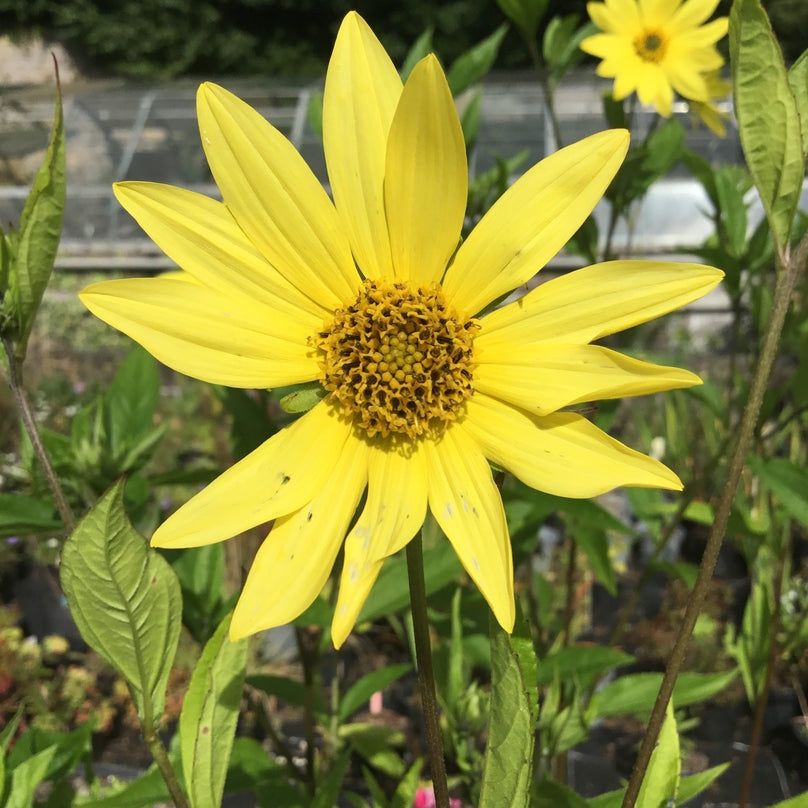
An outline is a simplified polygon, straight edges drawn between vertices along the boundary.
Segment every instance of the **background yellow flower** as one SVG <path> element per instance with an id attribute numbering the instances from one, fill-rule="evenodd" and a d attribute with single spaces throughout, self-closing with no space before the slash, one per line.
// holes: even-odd
<path id="1" fill-rule="evenodd" d="M 599 75 L 614 79 L 613 95 L 619 101 L 636 91 L 641 102 L 653 106 L 665 117 L 671 116 L 674 91 L 693 101 L 708 103 L 711 95 L 704 75 L 721 67 L 723 60 L 714 44 L 727 33 L 728 22 L 726 16 L 707 23 L 719 0 L 606 0 L 587 4 L 588 13 L 601 32 L 585 39 L 581 44 L 582 50 L 602 60 L 596 69 Z"/>

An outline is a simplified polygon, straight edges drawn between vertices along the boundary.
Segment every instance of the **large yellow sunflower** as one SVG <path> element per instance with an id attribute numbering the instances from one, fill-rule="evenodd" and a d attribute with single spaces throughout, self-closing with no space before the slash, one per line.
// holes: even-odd
<path id="1" fill-rule="evenodd" d="M 344 542 L 344 563 L 332 629 L 337 647 L 346 639 L 385 558 L 402 548 L 419 531 L 428 506 L 504 629 L 513 628 L 514 604 L 511 549 L 503 507 L 488 461 L 507 469 L 534 488 L 569 497 L 590 497 L 622 485 L 680 488 L 678 477 L 658 462 L 628 448 L 564 407 L 588 400 L 641 394 L 697 384 L 699 378 L 684 370 L 647 364 L 589 342 L 662 314 L 706 294 L 723 274 L 698 265 L 619 261 L 589 267 L 550 281 L 505 307 L 481 314 L 493 301 L 529 280 L 584 221 L 616 172 L 629 144 L 626 131 L 603 132 L 562 150 L 533 167 L 504 195 L 458 248 L 467 194 L 467 166 L 461 128 L 443 72 L 433 55 L 420 62 L 404 86 L 383 48 L 361 17 L 351 12 L 342 23 L 329 66 L 324 95 L 324 144 L 334 203 L 290 143 L 259 114 L 219 86 L 204 84 L 198 92 L 198 117 L 204 149 L 224 202 L 160 184 L 124 183 L 114 189 L 121 203 L 189 278 L 122 279 L 89 286 L 80 297 L 93 313 L 143 344 L 158 359 L 181 372 L 214 383 L 255 389 L 319 380 L 327 394 L 315 407 L 232 467 L 169 518 L 151 539 L 159 547 L 190 547 L 218 541 L 270 520 L 275 524 L 255 558 L 231 625 L 234 638 L 290 621 L 306 609 L 322 588 Z M 351 521 L 366 490 L 365 504 L 352 528 Z"/>
<path id="2" fill-rule="evenodd" d="M 722 17 L 705 24 L 716 8 L 717 0 L 606 0 L 603 2 L 588 2 L 587 7 L 590 18 L 602 32 L 584 39 L 580 46 L 582 50 L 601 59 L 597 69 L 599 75 L 614 79 L 613 95 L 618 101 L 636 91 L 642 104 L 654 106 L 661 115 L 671 116 L 674 91 L 692 101 L 708 103 L 711 94 L 704 75 L 721 67 L 723 61 L 714 44 L 726 34 L 728 26 L 727 17 Z"/>

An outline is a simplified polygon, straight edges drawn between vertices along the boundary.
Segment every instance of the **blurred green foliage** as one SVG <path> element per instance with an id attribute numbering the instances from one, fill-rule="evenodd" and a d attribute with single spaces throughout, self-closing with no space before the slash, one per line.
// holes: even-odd
<path id="1" fill-rule="evenodd" d="M 201 0 L 0 0 L 0 30 L 22 39 L 35 33 L 65 45 L 86 72 L 156 78 L 203 74 L 318 75 L 323 72 L 340 19 L 352 7 L 362 14 L 383 42 L 395 62 L 400 64 L 410 45 L 426 30 L 433 29 L 435 50 L 449 63 L 502 24 L 502 13 L 494 0 L 412 0 L 394 4 L 381 0 Z M 802 0 L 764 0 L 788 61 L 795 59 L 804 47 L 804 33 L 808 28 L 808 5 Z M 495 65 L 500 68 L 528 67 L 527 58 L 516 31 L 510 30 Z M 585 18 L 585 0 L 550 0 L 540 32 L 555 15 L 576 13 Z M 718 11 L 728 13 L 730 0 L 722 0 Z"/>

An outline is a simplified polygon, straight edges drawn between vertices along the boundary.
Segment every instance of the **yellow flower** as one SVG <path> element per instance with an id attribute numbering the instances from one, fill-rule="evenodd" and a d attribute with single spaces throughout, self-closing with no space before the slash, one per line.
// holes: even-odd
<path id="1" fill-rule="evenodd" d="M 603 2 L 588 2 L 587 7 L 590 18 L 602 32 L 585 39 L 580 46 L 582 50 L 601 59 L 597 69 L 598 75 L 615 79 L 613 93 L 615 99 L 622 100 L 636 90 L 641 103 L 654 106 L 660 114 L 667 117 L 671 116 L 674 91 L 693 101 L 707 102 L 710 94 L 703 74 L 721 67 L 723 61 L 714 44 L 726 34 L 728 25 L 726 16 L 704 24 L 717 7 L 717 0 L 606 0 Z"/>
<path id="2" fill-rule="evenodd" d="M 127 279 L 90 285 L 80 297 L 93 313 L 140 342 L 161 361 L 185 374 L 220 385 L 265 388 L 320 380 L 328 395 L 312 409 L 231 468 L 169 518 L 151 539 L 159 547 L 186 547 L 215 542 L 271 520 L 275 523 L 255 558 L 232 622 L 231 636 L 238 637 L 290 621 L 316 599 L 343 545 L 344 563 L 331 634 L 337 647 L 346 639 L 386 557 L 402 549 L 420 529 L 428 506 L 503 627 L 510 630 L 514 620 L 512 555 L 503 507 L 488 461 L 507 469 L 529 485 L 565 497 L 590 497 L 622 485 L 681 488 L 678 477 L 657 461 L 631 450 L 565 407 L 593 399 L 641 394 L 697 384 L 699 378 L 684 370 L 648 364 L 588 343 L 691 302 L 719 283 L 720 271 L 695 265 L 616 261 L 558 277 L 500 309 L 484 313 L 493 301 L 526 282 L 569 240 L 600 198 L 624 158 L 629 138 L 625 130 L 596 134 L 543 160 L 515 183 L 458 248 L 467 194 L 467 168 L 462 131 L 444 75 L 434 55 L 421 60 L 403 87 L 392 62 L 362 18 L 351 12 L 342 23 L 329 66 L 324 95 L 324 146 L 334 203 L 290 143 L 258 113 L 220 87 L 204 83 L 197 94 L 201 139 L 223 203 L 170 185 L 121 183 L 114 190 L 125 208 L 194 282 L 169 278 Z M 364 506 L 350 531 L 352 517 L 366 491 Z"/>
<path id="3" fill-rule="evenodd" d="M 704 76 L 707 85 L 709 96 L 706 101 L 691 101 L 691 109 L 696 113 L 695 124 L 700 118 L 708 128 L 719 137 L 724 137 L 726 132 L 725 122 L 730 118 L 729 113 L 720 109 L 717 102 L 728 97 L 732 88 L 731 83 L 721 78 L 718 71 L 712 71 Z"/>

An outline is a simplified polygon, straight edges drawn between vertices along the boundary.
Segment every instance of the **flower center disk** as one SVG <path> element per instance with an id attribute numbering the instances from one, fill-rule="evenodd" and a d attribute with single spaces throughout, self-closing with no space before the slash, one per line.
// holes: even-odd
<path id="1" fill-rule="evenodd" d="M 644 30 L 634 41 L 634 47 L 638 56 L 645 61 L 655 63 L 659 62 L 664 58 L 667 47 L 667 42 L 664 36 L 660 32 L 652 30 Z"/>
<path id="2" fill-rule="evenodd" d="M 354 303 L 336 312 L 330 325 L 313 337 L 312 343 L 321 350 L 322 385 L 353 415 L 354 422 L 370 436 L 395 434 L 416 438 L 455 419 L 463 403 L 473 392 L 473 338 L 479 327 L 478 322 L 460 316 L 449 307 L 438 284 L 415 288 L 406 283 L 366 280 Z"/>

